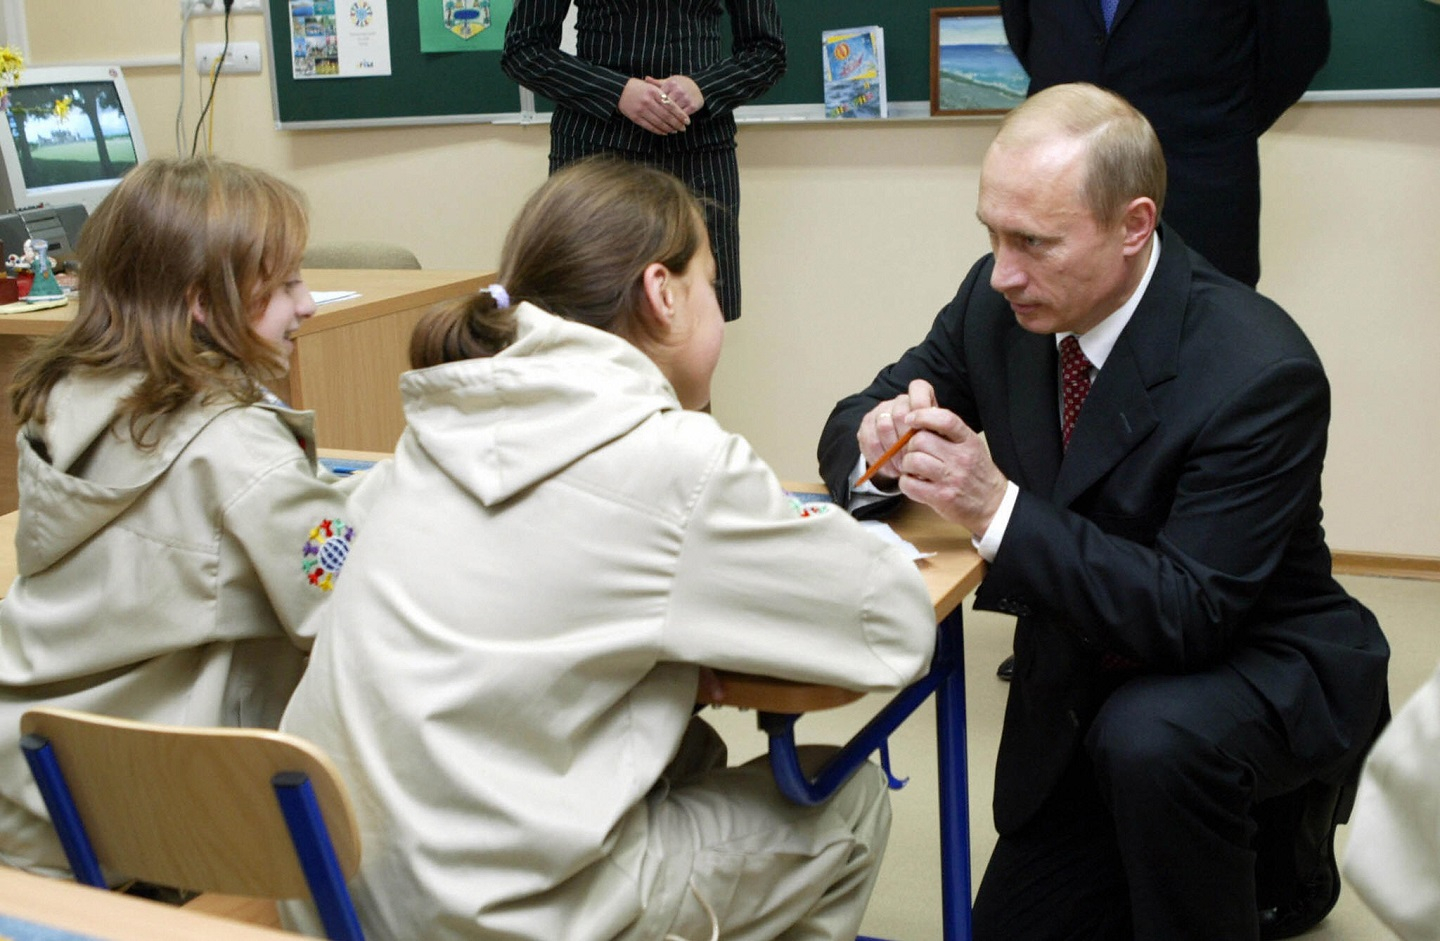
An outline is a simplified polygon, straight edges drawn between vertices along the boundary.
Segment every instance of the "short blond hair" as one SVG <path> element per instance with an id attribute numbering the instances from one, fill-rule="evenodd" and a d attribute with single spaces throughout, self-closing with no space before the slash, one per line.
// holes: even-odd
<path id="1" fill-rule="evenodd" d="M 1162 212 L 1167 183 L 1167 172 L 1163 150 L 1149 121 L 1121 96 L 1089 83 L 1054 85 L 1033 95 L 1003 118 L 994 143 L 1009 146 L 1029 146 L 1058 136 L 1081 141 L 1086 145 L 1086 163 L 1081 195 L 1096 221 L 1107 225 L 1117 222 L 1125 206 L 1136 197 L 1147 197 L 1155 203 L 1158 216 Z"/>

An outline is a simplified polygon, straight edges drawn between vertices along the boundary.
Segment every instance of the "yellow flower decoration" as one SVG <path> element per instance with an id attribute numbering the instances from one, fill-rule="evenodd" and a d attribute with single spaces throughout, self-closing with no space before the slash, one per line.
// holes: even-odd
<path id="1" fill-rule="evenodd" d="M 61 120 L 65 120 L 72 106 L 73 100 L 69 95 L 55 101 L 53 109 L 55 116 Z"/>
<path id="2" fill-rule="evenodd" d="M 0 46 L 0 91 L 7 89 L 17 81 L 24 66 L 23 56 L 15 48 L 8 46 Z"/>

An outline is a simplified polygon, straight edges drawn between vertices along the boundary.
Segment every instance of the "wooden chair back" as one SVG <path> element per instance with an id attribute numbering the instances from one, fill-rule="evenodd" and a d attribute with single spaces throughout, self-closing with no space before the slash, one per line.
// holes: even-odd
<path id="1" fill-rule="evenodd" d="M 61 709 L 36 708 L 22 716 L 21 734 L 49 740 L 99 862 L 110 870 L 150 882 L 191 890 L 281 899 L 310 897 L 311 890 L 271 782 L 277 774 L 298 772 L 309 779 L 344 879 L 358 871 L 361 850 L 358 827 L 344 786 L 332 762 L 320 749 L 297 737 L 267 730 L 178 727 L 150 724 Z"/>

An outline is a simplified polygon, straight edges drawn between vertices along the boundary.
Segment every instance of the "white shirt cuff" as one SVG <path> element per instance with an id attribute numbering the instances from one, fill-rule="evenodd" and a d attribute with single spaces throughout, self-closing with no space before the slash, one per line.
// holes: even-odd
<path id="1" fill-rule="evenodd" d="M 900 495 L 899 487 L 888 491 L 878 488 L 872 479 L 857 487 L 854 482 L 864 473 L 868 466 L 863 455 L 858 458 L 855 467 L 849 476 L 850 496 L 846 509 L 853 513 L 868 506 L 873 505 Z"/>
<path id="2" fill-rule="evenodd" d="M 1007 481 L 1006 491 L 1001 503 L 983 537 L 979 538 L 972 537 L 972 543 L 981 557 L 988 562 L 993 562 L 997 554 L 1019 493 L 1019 487 L 1012 481 Z"/>

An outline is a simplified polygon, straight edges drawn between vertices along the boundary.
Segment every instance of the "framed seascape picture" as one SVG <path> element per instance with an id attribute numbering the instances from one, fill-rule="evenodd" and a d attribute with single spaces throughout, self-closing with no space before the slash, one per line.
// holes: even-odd
<path id="1" fill-rule="evenodd" d="M 931 31 L 930 114 L 938 116 L 999 114 L 1014 108 L 1025 98 L 1030 79 L 1009 47 L 998 6 L 931 8 Z"/>

